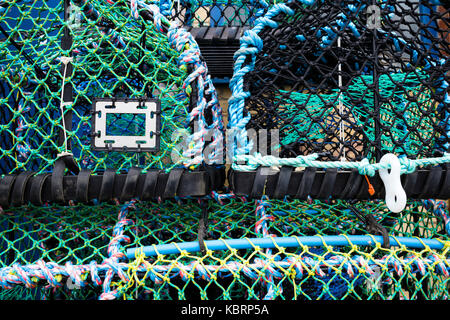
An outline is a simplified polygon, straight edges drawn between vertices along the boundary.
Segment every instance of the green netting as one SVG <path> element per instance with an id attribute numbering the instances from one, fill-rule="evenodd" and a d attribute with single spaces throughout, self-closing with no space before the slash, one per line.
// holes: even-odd
<path id="1" fill-rule="evenodd" d="M 167 201 L 159 204 L 139 203 L 125 215 L 121 205 L 70 206 L 26 207 L 6 211 L 0 218 L 0 294 L 2 299 L 94 299 L 98 298 L 155 299 L 375 299 L 445 299 L 448 292 L 448 247 L 416 249 L 407 246 L 384 248 L 379 245 L 309 246 L 262 248 L 255 244 L 243 249 L 209 250 L 205 253 L 181 250 L 177 252 L 145 257 L 141 254 L 125 256 L 126 250 L 173 243 L 182 246 L 185 242 L 197 241 L 199 224 L 203 204 L 193 200 L 181 200 L 181 203 Z M 345 234 L 350 236 L 367 234 L 366 226 L 355 215 L 346 201 L 292 201 L 288 202 L 276 200 L 249 202 L 238 199 L 230 199 L 219 203 L 214 200 L 207 201 L 209 214 L 206 240 L 253 239 L 274 236 L 278 238 L 320 235 L 325 236 Z M 389 212 L 382 201 L 358 202 L 353 205 L 363 214 L 372 213 L 378 222 L 386 228 L 391 236 L 440 239 L 444 245 L 448 239 L 443 220 L 422 202 L 410 201 L 401 215 Z M 47 276 L 41 270 L 47 270 Z"/>
<path id="2" fill-rule="evenodd" d="M 383 152 L 400 153 L 401 147 L 407 156 L 413 157 L 419 154 L 419 150 L 426 150 L 430 152 L 436 148 L 435 142 L 439 136 L 433 129 L 440 121 L 437 117 L 429 116 L 437 111 L 438 103 L 433 99 L 431 90 L 421 84 L 430 77 L 424 72 L 419 70 L 415 73 L 406 74 L 398 73 L 381 75 L 379 79 L 379 96 L 383 99 L 392 103 L 385 102 L 380 105 L 380 120 L 382 128 L 390 128 L 388 132 L 383 132 L 381 136 L 381 148 Z M 348 102 L 347 107 L 352 106 L 352 113 L 358 126 L 362 127 L 369 140 L 375 139 L 374 120 L 369 114 L 375 112 L 373 92 L 367 89 L 373 82 L 373 78 L 367 77 L 361 77 L 354 80 L 356 86 L 348 88 L 351 101 L 363 100 L 360 106 L 354 106 Z M 376 152 L 373 147 L 372 150 L 368 150 L 368 155 L 372 155 Z M 367 92 L 363 96 L 362 92 Z M 412 130 L 413 126 L 416 130 Z"/>
<path id="3" fill-rule="evenodd" d="M 202 134 L 193 135 L 192 121 L 198 118 L 199 111 L 212 113 L 212 121 L 202 124 L 214 129 L 220 126 L 220 113 L 214 89 L 210 85 L 201 61 L 197 61 L 198 48 L 193 40 L 176 28 L 164 32 L 162 25 L 168 28 L 155 11 L 155 22 L 134 13 L 129 1 L 69 1 L 71 8 L 68 17 L 64 18 L 64 1 L 27 1 L 14 0 L 1 8 L 0 25 L 4 31 L 0 40 L 0 101 L 1 105 L 0 118 L 0 165 L 2 174 L 30 170 L 41 172 L 50 171 L 58 153 L 65 151 L 66 144 L 79 164 L 96 172 L 107 168 L 126 169 L 132 166 L 166 169 L 182 164 L 181 156 L 203 146 Z M 161 100 L 160 149 L 157 153 L 108 152 L 94 151 L 91 145 L 91 108 L 95 98 L 155 98 Z M 134 118 L 127 121 L 109 121 L 109 130 L 127 136 L 132 128 L 142 124 Z M 63 86 L 71 88 L 72 98 L 64 98 L 64 123 L 61 111 L 61 93 Z M 207 94 L 192 92 L 191 82 L 200 77 L 204 79 L 200 82 Z M 191 137 L 187 148 L 183 150 L 177 146 L 183 137 Z M 190 105 L 191 95 L 199 95 L 194 99 L 200 106 Z M 147 9 L 139 5 L 139 13 Z M 72 39 L 62 46 L 63 39 Z"/>

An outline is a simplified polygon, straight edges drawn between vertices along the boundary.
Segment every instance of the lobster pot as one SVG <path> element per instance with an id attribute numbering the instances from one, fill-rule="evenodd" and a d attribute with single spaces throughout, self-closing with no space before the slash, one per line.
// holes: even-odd
<path id="1" fill-rule="evenodd" d="M 241 38 L 241 47 L 235 58 L 234 73 L 230 86 L 233 93 L 229 107 L 229 127 L 234 130 L 234 143 L 230 155 L 234 160 L 236 170 L 248 171 L 260 165 L 274 166 L 292 165 L 276 159 L 316 155 L 315 160 L 327 163 L 341 161 L 353 163 L 366 160 L 370 163 L 378 163 L 383 155 L 390 153 L 413 160 L 445 156 L 448 163 L 449 131 L 449 97 L 448 92 L 449 72 L 448 8 L 436 1 L 432 2 L 408 0 L 394 1 L 376 1 L 294 1 L 274 5 L 255 26 Z M 254 157 L 255 153 L 274 157 L 264 162 Z M 292 166 L 309 167 L 310 163 L 297 164 Z"/>
<path id="2" fill-rule="evenodd" d="M 163 170 L 167 174 L 175 169 L 203 172 L 203 165 L 219 166 L 218 156 L 221 152 L 222 126 L 221 112 L 215 91 L 195 41 L 185 30 L 170 26 L 169 22 L 158 12 L 140 2 L 118 1 L 37 1 L 15 1 L 2 4 L 0 20 L 1 34 L 1 54 L 0 173 L 15 175 L 25 172 L 37 174 L 52 173 L 58 159 L 64 158 L 65 167 L 77 173 L 79 168 L 95 175 L 111 170 L 116 173 L 125 173 L 135 166 L 143 170 Z M 204 186 L 198 189 L 200 195 L 207 192 L 209 178 L 201 175 Z M 176 179 L 174 193 L 184 182 Z M 14 187 L 10 182 L 5 182 L 6 191 Z M 44 189 L 47 182 L 39 181 Z M 203 152 L 207 146 L 211 152 Z"/>
<path id="3" fill-rule="evenodd" d="M 401 215 L 392 215 L 380 201 L 349 203 L 344 201 L 310 202 L 295 200 L 290 202 L 264 199 L 256 201 L 217 194 L 207 202 L 187 200 L 157 204 L 146 202 L 131 202 L 125 205 L 101 204 L 89 207 L 79 205 L 69 206 L 49 205 L 44 212 L 40 207 L 29 206 L 14 210 L 14 214 L 7 210 L 0 218 L 0 254 L 0 299 L 187 299 L 246 299 L 349 300 L 448 299 L 449 264 L 446 222 L 437 212 L 445 209 L 445 203 L 425 201 L 410 201 Z M 368 225 L 354 213 L 363 217 L 371 214 L 378 223 L 383 224 L 391 235 L 389 244 L 380 236 L 366 235 Z M 214 214 L 210 215 L 205 228 L 200 227 L 205 208 Z M 204 242 L 202 251 L 199 238 Z"/>

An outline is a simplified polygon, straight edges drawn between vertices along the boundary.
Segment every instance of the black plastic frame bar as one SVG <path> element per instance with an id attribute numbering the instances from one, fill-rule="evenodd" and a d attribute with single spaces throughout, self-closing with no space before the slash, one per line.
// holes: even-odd
<path id="1" fill-rule="evenodd" d="M 116 169 L 108 169 L 102 174 L 91 175 L 90 170 L 83 169 L 78 174 L 58 177 L 51 173 L 47 173 L 36 175 L 30 170 L 13 175 L 6 175 L 0 179 L 0 206 L 4 209 L 29 204 L 40 206 L 46 203 L 52 203 L 67 204 L 70 200 L 79 203 L 88 203 L 95 199 L 101 202 L 110 202 L 116 199 L 120 201 L 126 201 L 137 198 L 143 201 L 152 201 L 174 199 L 178 197 L 203 197 L 210 194 L 212 190 L 220 190 L 224 182 L 224 169 L 214 169 L 191 171 L 180 168 L 173 169 L 168 173 L 163 170 L 149 170 L 144 174 L 140 168 L 133 167 L 126 173 L 116 174 Z"/>
<path id="2" fill-rule="evenodd" d="M 334 169 L 320 170 L 313 168 L 307 168 L 302 171 L 296 171 L 291 167 L 282 167 L 280 171 L 273 174 L 268 174 L 263 171 L 271 169 L 261 167 L 256 171 L 238 171 L 230 169 L 228 173 L 228 180 L 232 191 L 238 196 L 247 196 L 255 199 L 259 199 L 266 194 L 269 198 L 282 199 L 286 196 L 304 200 L 309 196 L 313 199 L 326 200 L 331 199 L 354 200 L 385 199 L 385 189 L 382 181 L 378 174 L 373 177 L 367 177 L 375 191 L 373 195 L 369 195 L 369 186 L 365 177 L 359 174 L 358 170 L 340 170 Z M 415 171 L 401 176 L 402 184 L 408 199 L 425 199 L 429 198 L 450 199 L 450 164 L 445 164 Z"/>
<path id="3" fill-rule="evenodd" d="M 234 54 L 240 47 L 239 39 L 245 31 L 251 28 L 247 26 L 235 27 L 190 27 L 186 26 L 185 29 L 190 32 L 195 39 L 199 46 L 203 57 L 208 66 L 209 73 L 214 78 L 222 78 L 231 77 L 233 74 Z"/>

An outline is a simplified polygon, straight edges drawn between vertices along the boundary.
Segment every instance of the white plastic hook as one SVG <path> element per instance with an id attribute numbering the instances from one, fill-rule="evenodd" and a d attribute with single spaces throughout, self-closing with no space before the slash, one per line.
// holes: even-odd
<path id="1" fill-rule="evenodd" d="M 407 197 L 400 180 L 401 168 L 400 162 L 397 156 L 393 154 L 389 153 L 383 156 L 380 160 L 380 163 L 386 163 L 390 164 L 390 169 L 380 169 L 379 174 L 384 184 L 386 193 L 385 201 L 387 206 L 392 212 L 396 213 L 400 212 L 406 207 Z"/>

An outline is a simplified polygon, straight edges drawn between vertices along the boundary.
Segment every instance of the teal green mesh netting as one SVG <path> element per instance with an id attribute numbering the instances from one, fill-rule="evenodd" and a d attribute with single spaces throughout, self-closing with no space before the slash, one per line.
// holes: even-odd
<path id="1" fill-rule="evenodd" d="M 340 117 L 335 108 L 325 108 L 326 104 L 341 104 L 351 112 L 344 124 L 346 131 L 356 127 L 361 127 L 364 133 L 351 138 L 356 142 L 366 136 L 371 140 L 375 140 L 374 120 L 371 116 L 374 111 L 374 92 L 368 89 L 373 83 L 373 77 L 364 75 L 353 80 L 346 92 L 339 92 L 338 88 L 328 94 L 324 93 L 319 96 L 307 93 L 280 91 L 279 100 L 279 113 L 281 118 L 288 119 L 289 125 L 279 128 L 282 133 L 281 144 L 288 145 L 297 141 L 322 141 L 329 140 L 331 135 L 339 136 Z M 381 75 L 379 80 L 380 96 L 391 101 L 397 101 L 398 103 L 384 102 L 380 107 L 380 117 L 383 125 L 391 130 L 382 133 L 381 140 L 381 147 L 384 152 L 401 153 L 405 149 L 408 156 L 413 156 L 423 149 L 433 150 L 435 146 L 434 142 L 439 136 L 433 129 L 440 119 L 429 117 L 424 117 L 421 113 L 426 112 L 432 114 L 436 111 L 437 106 L 429 92 L 421 87 L 421 82 L 426 81 L 428 75 L 424 72 L 418 70 L 417 74 L 405 74 L 401 73 L 386 75 Z M 418 100 L 407 103 L 408 98 L 418 96 Z M 392 141 L 402 141 L 402 148 L 395 145 Z M 368 151 L 368 158 L 373 158 L 375 150 Z M 409 131 L 407 126 L 413 126 L 420 131 Z M 298 105 L 306 105 L 305 109 L 297 111 Z M 355 100 L 362 100 L 361 104 L 353 105 Z M 407 122 L 398 117 L 401 113 Z M 401 88 L 396 84 L 403 83 Z M 327 130 L 323 130 L 325 122 Z M 315 121 L 322 118 L 323 122 Z"/>
<path id="2" fill-rule="evenodd" d="M 51 170 L 57 154 L 64 151 L 67 144 L 80 166 L 91 169 L 95 172 L 108 168 L 127 169 L 132 166 L 147 168 L 169 169 L 182 164 L 184 156 L 203 146 L 201 132 L 194 136 L 192 121 L 198 119 L 199 111 L 206 110 L 213 114 L 213 121 L 206 124 L 210 129 L 219 129 L 221 120 L 216 95 L 203 70 L 188 77 L 192 72 L 202 67 L 201 63 L 189 58 L 198 49 L 192 39 L 181 37 L 176 28 L 167 33 L 168 26 L 156 12 L 156 22 L 134 14 L 129 1 L 67 1 L 70 5 L 69 16 L 64 19 L 64 1 L 11 1 L 1 7 L 0 25 L 3 30 L 0 43 L 1 127 L 0 160 L 2 173 L 14 173 L 25 170 L 33 170 L 39 173 Z M 158 153 L 105 152 L 93 151 L 91 144 L 91 108 L 95 98 L 155 98 L 161 100 L 160 148 Z M 126 135 L 136 127 L 142 125 L 138 118 L 130 118 L 127 122 L 109 121 L 109 130 Z M 61 92 L 63 85 L 72 87 L 72 98 L 63 107 L 67 123 L 63 122 L 61 111 Z M 203 77 L 202 83 L 209 96 L 196 92 L 192 93 L 191 82 L 197 82 L 199 77 Z M 66 31 L 73 38 L 67 49 L 63 49 L 61 42 Z M 178 147 L 183 136 L 189 137 L 187 151 Z M 73 71 L 71 75 L 64 66 L 64 59 L 69 59 Z M 199 106 L 190 105 L 191 94 L 196 96 Z M 196 166 L 202 161 L 197 160 L 188 164 Z M 61 139 L 63 131 L 67 139 Z M 146 10 L 139 5 L 138 10 Z M 183 38 L 185 43 L 180 42 L 179 38 Z"/>

